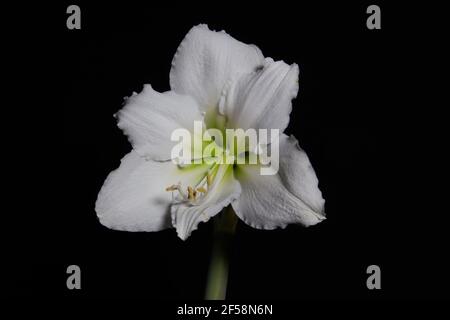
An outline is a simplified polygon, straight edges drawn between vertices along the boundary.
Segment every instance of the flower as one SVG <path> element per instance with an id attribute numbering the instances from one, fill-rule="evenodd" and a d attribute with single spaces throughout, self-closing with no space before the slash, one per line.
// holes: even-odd
<path id="1" fill-rule="evenodd" d="M 157 231 L 173 226 L 182 240 L 186 239 L 200 222 L 205 222 L 220 212 L 225 206 L 231 205 L 238 217 L 250 226 L 260 229 L 272 229 L 290 224 L 313 225 L 325 219 L 323 198 L 318 186 L 318 180 L 307 156 L 294 137 L 281 134 L 279 140 L 279 171 L 274 175 L 261 175 L 259 169 L 261 165 L 209 164 L 175 165 L 170 153 L 176 142 L 171 141 L 171 133 L 178 128 L 186 128 L 192 132 L 194 121 L 202 121 L 206 128 L 278 129 L 281 133 L 287 127 L 292 106 L 291 101 L 297 96 L 299 68 L 296 64 L 289 65 L 282 61 L 265 58 L 257 46 L 244 44 L 225 33 L 212 31 L 205 25 L 197 25 L 190 30 L 180 45 L 173 59 L 170 75 L 171 91 L 160 93 L 145 85 L 143 91 L 128 98 L 122 110 L 117 113 L 118 126 L 126 133 L 134 149 L 122 159 L 119 168 L 109 174 L 98 196 L 95 209 L 101 223 L 111 229 L 130 231 Z"/>

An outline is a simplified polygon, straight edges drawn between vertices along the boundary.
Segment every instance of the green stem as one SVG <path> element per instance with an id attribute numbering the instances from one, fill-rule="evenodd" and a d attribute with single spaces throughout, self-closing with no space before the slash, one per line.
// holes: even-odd
<path id="1" fill-rule="evenodd" d="M 221 214 L 215 217 L 214 222 L 214 230 L 212 252 L 211 260 L 209 268 L 205 297 L 206 300 L 224 300 L 226 296 L 227 285 L 228 281 L 229 260 L 231 249 L 231 242 L 234 232 L 237 220 L 235 214 L 230 206 L 229 208 L 225 208 Z"/>

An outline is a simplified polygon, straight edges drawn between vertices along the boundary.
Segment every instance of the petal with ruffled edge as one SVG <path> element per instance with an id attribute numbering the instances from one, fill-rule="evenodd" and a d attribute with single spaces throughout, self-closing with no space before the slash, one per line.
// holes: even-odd
<path id="1" fill-rule="evenodd" d="M 219 165 L 218 171 L 214 180 L 205 197 L 197 204 L 184 203 L 172 205 L 171 209 L 172 219 L 172 223 L 176 228 L 178 236 L 183 240 L 187 239 L 190 235 L 192 231 L 196 230 L 200 222 L 206 222 L 222 210 L 226 206 L 239 197 L 241 191 L 241 187 L 234 177 L 232 165 Z"/>
<path id="2" fill-rule="evenodd" d="M 227 116 L 228 120 L 228 127 L 246 129 L 250 128 L 257 129 L 279 129 L 282 133 L 289 123 L 289 116 L 292 109 L 292 100 L 297 96 L 299 84 L 298 83 L 299 69 L 296 64 L 289 65 L 282 61 L 274 61 L 270 58 L 266 58 L 263 67 L 252 73 L 243 75 L 231 84 L 227 89 L 225 102 L 221 108 L 221 112 Z"/>
<path id="3" fill-rule="evenodd" d="M 171 159 L 171 154 L 172 148 L 179 142 L 175 141 L 171 141 L 171 136 L 174 130 L 181 128 L 186 129 L 193 134 L 194 130 L 194 121 L 203 121 L 203 117 L 195 100 L 188 96 L 178 94 L 172 91 L 161 93 L 156 91 L 149 85 L 145 85 L 141 93 L 133 95 L 127 99 L 125 105 L 116 115 L 118 119 L 118 126 L 125 132 L 133 146 L 134 150 L 141 155 L 153 160 L 162 161 Z"/>
<path id="4" fill-rule="evenodd" d="M 184 186 L 193 185 L 203 178 L 207 172 L 209 165 L 198 165 L 187 168 L 180 168 L 170 161 L 162 162 L 147 160 L 132 151 L 122 159 L 119 168 L 111 172 L 105 181 L 98 196 L 95 208 L 100 222 L 105 226 L 111 229 L 129 231 L 158 231 L 171 226 L 170 211 L 170 206 L 172 202 L 172 193 L 165 191 L 166 187 L 180 182 Z"/>
<path id="5" fill-rule="evenodd" d="M 238 166 L 235 174 L 242 187 L 241 197 L 232 203 L 233 208 L 240 219 L 256 229 L 273 229 L 279 227 L 283 228 L 288 224 L 301 224 L 305 226 L 315 225 L 325 219 L 324 202 L 321 192 L 318 187 L 318 180 L 306 154 L 299 146 L 296 138 L 284 135 L 280 136 L 280 167 L 278 173 L 274 175 L 260 175 L 260 165 L 246 165 Z"/>
<path id="6" fill-rule="evenodd" d="M 170 73 L 170 83 L 172 90 L 178 93 L 190 95 L 194 97 L 200 105 L 203 111 L 207 111 L 211 108 L 216 107 L 220 99 L 222 91 L 227 82 L 231 80 L 235 74 L 250 72 L 263 63 L 264 58 L 261 52 L 256 46 L 245 44 L 235 39 L 223 31 L 217 32 L 209 30 L 208 25 L 199 25 L 192 28 L 187 34 L 178 48 L 172 62 L 172 67 Z"/>

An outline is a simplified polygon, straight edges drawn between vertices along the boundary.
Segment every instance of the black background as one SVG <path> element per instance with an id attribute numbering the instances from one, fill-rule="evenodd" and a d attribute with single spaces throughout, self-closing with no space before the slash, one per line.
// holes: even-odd
<path id="1" fill-rule="evenodd" d="M 57 79 L 62 95 L 53 110 L 53 124 L 61 129 L 51 137 L 57 155 L 37 193 L 45 208 L 28 231 L 17 236 L 25 248 L 9 262 L 19 275 L 11 281 L 16 295 L 57 297 L 175 299 L 179 301 L 202 299 L 211 247 L 212 223 L 201 224 L 187 241 L 180 241 L 173 229 L 155 233 L 131 233 L 108 230 L 98 222 L 94 209 L 97 194 L 109 172 L 118 167 L 120 159 L 132 149 L 112 115 L 121 108 L 123 99 L 149 82 L 158 91 L 170 90 L 168 77 L 173 54 L 186 33 L 194 25 L 205 22 L 213 30 L 224 30 L 240 41 L 256 44 L 266 57 L 298 64 L 300 68 L 300 92 L 294 103 L 288 133 L 294 134 L 307 153 L 316 171 L 326 204 L 327 221 L 307 229 L 291 225 L 284 230 L 266 231 L 255 230 L 239 222 L 233 246 L 228 298 L 272 301 L 280 299 L 369 299 L 448 298 L 447 223 L 432 207 L 434 199 L 423 204 L 416 189 L 427 189 L 433 186 L 420 184 L 414 177 L 426 174 L 421 166 L 412 165 L 409 160 L 425 157 L 423 150 L 408 147 L 414 138 L 406 138 L 413 107 L 404 97 L 413 90 L 406 81 L 417 62 L 410 53 L 410 41 L 419 36 L 418 30 L 409 28 L 401 19 L 406 14 L 400 9 L 382 3 L 382 30 L 366 29 L 367 4 L 296 4 L 277 3 L 246 6 L 242 3 L 222 4 L 211 3 L 158 6 L 126 3 L 97 6 L 81 2 L 82 30 L 66 30 L 67 5 L 61 4 L 46 13 L 53 17 L 52 36 L 49 43 L 55 58 L 45 68 L 58 70 L 62 75 Z M 82 291 L 69 291 L 66 287 L 66 267 L 71 264 L 80 265 L 82 272 Z M 380 265 L 382 274 L 382 290 L 368 290 L 366 268 L 372 264 Z"/>

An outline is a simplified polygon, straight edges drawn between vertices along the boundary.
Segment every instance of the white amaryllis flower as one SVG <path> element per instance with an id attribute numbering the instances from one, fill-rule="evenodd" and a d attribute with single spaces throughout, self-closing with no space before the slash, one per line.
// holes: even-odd
<path id="1" fill-rule="evenodd" d="M 173 226 L 182 240 L 186 239 L 199 224 L 208 220 L 230 204 L 239 218 L 252 227 L 260 229 L 272 229 L 290 224 L 313 225 L 324 219 L 324 201 L 318 186 L 318 180 L 307 156 L 294 137 L 281 134 L 279 144 L 279 172 L 274 175 L 260 175 L 259 165 L 203 164 L 183 166 L 176 165 L 171 158 L 171 151 L 175 144 L 170 138 L 173 131 L 178 128 L 185 128 L 192 131 L 194 121 L 203 121 L 206 128 L 279 129 L 282 133 L 288 125 L 292 99 L 297 96 L 299 67 L 264 57 L 256 46 L 248 45 L 236 40 L 224 32 L 210 31 L 206 25 L 192 27 L 180 45 L 173 59 L 170 75 L 171 91 L 161 93 L 154 91 L 150 85 L 145 85 L 143 91 L 128 98 L 123 109 L 118 112 L 118 126 L 126 133 L 134 149 L 120 161 L 122 165 L 108 176 L 98 196 L 96 204 L 96 212 L 102 224 L 112 229 L 130 231 L 157 231 Z"/>

